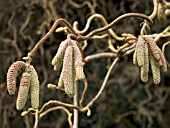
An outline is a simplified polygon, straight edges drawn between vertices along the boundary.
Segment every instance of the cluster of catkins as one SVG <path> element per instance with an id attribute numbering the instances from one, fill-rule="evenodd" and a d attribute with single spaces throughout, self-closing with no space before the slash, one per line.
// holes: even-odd
<path id="1" fill-rule="evenodd" d="M 151 68 L 153 77 L 153 81 L 155 84 L 159 84 L 161 80 L 160 71 L 162 71 L 166 72 L 167 70 L 167 66 L 165 58 L 162 52 L 152 37 L 147 35 L 142 35 L 144 36 L 140 36 L 137 41 L 135 51 L 133 57 L 133 63 L 137 65 L 141 68 L 141 79 L 143 82 L 147 82 L 148 81 L 149 65 L 149 61 Z"/>
<path id="2" fill-rule="evenodd" d="M 69 39 L 64 40 L 66 41 L 62 41 L 59 47 L 57 52 L 52 61 L 52 65 L 54 66 L 54 70 L 57 71 L 61 68 L 62 64 L 64 64 L 63 65 L 59 80 L 58 85 L 59 88 L 64 88 L 65 92 L 69 97 L 73 97 L 74 96 L 74 92 L 75 82 L 78 80 L 83 80 L 85 79 L 85 75 L 83 69 L 83 59 L 80 48 L 78 46 L 77 41 Z"/>
<path id="3" fill-rule="evenodd" d="M 31 65 L 27 67 L 25 62 L 21 61 L 17 61 L 13 63 L 8 70 L 7 77 L 7 89 L 10 95 L 15 95 L 16 87 L 16 80 L 17 76 L 21 71 L 25 70 L 25 72 L 23 72 L 21 77 L 20 84 L 19 88 L 18 95 L 16 103 L 16 109 L 18 110 L 22 110 L 24 107 L 26 103 L 29 90 L 30 90 L 31 104 L 33 109 L 34 107 L 35 109 L 39 107 L 39 82 L 37 73 L 33 66 Z"/>

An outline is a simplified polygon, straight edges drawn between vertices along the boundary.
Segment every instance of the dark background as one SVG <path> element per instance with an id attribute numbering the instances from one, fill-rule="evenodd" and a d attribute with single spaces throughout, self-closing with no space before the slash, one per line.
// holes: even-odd
<path id="1" fill-rule="evenodd" d="M 34 117 L 30 115 L 25 117 L 21 117 L 21 112 L 15 110 L 15 103 L 17 96 L 9 96 L 6 89 L 6 74 L 9 67 L 12 63 L 27 55 L 27 54 L 45 33 L 49 30 L 56 18 L 65 18 L 71 25 L 76 19 L 79 23 L 79 28 L 83 29 L 88 17 L 95 13 L 99 13 L 103 15 L 109 23 L 122 14 L 130 12 L 135 12 L 150 15 L 153 9 L 153 5 L 151 0 L 89 0 L 90 6 L 86 3 L 83 7 L 79 7 L 69 0 L 0 0 L 0 128 L 29 128 L 33 127 L 34 121 Z M 158 85 L 154 85 L 152 81 L 152 77 L 150 72 L 149 82 L 145 84 L 140 81 L 140 72 L 137 66 L 132 64 L 132 54 L 121 59 L 113 71 L 107 83 L 106 89 L 102 95 L 97 101 L 92 108 L 92 113 L 90 117 L 86 117 L 86 113 L 81 113 L 79 119 L 79 128 L 127 128 L 169 128 L 170 122 L 170 115 L 169 111 L 170 105 L 170 99 L 169 95 L 170 91 L 170 70 L 166 73 L 162 73 L 162 82 Z M 41 99 L 40 106 L 41 106 L 50 99 L 57 99 L 62 101 L 71 103 L 72 100 L 67 97 L 63 92 L 49 90 L 46 85 L 49 83 L 53 83 L 57 84 L 60 72 L 55 72 L 51 64 L 51 61 L 56 52 L 61 41 L 65 39 L 67 35 L 60 33 L 54 33 L 44 44 L 37 52 L 33 59 L 32 63 L 35 67 L 38 73 L 41 86 Z M 86 96 L 85 103 L 87 104 L 97 93 L 102 83 L 108 67 L 113 60 L 111 59 L 100 59 L 90 62 L 85 65 L 85 73 L 89 83 L 89 87 Z M 56 111 L 48 114 L 40 120 L 39 125 L 40 128 L 63 128 L 68 127 L 67 116 L 64 111 Z M 140 26 L 141 20 L 134 18 L 129 18 L 122 21 L 112 28 L 119 35 L 123 33 L 130 33 L 136 36 L 140 35 Z M 106 51 L 109 51 L 106 38 L 101 40 L 90 40 L 89 44 L 85 50 L 84 55 L 85 56 Z M 170 24 L 169 16 L 168 20 L 161 24 L 156 18 L 151 26 L 150 34 L 159 33 Z M 92 23 L 91 27 L 89 31 L 102 26 L 102 22 L 96 19 Z M 158 46 L 162 47 L 163 44 L 170 39 L 169 37 L 158 42 Z M 166 47 L 166 58 L 170 59 L 169 53 L 170 51 L 170 47 Z M 25 108 L 26 111 L 30 106 L 30 101 L 29 98 Z M 85 0 L 77 0 L 76 3 L 81 4 Z M 84 88 L 80 82 L 80 91 Z M 19 77 L 17 82 L 19 85 Z M 117 44 L 123 43 L 122 41 Z"/>

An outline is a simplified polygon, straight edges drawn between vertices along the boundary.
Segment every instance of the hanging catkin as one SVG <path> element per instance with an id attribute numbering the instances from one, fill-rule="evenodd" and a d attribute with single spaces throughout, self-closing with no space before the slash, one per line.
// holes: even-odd
<path id="1" fill-rule="evenodd" d="M 157 65 L 153 57 L 151 55 L 150 60 L 151 68 L 153 77 L 153 81 L 155 84 L 159 84 L 161 80 L 160 73 L 160 69 Z"/>
<path id="2" fill-rule="evenodd" d="M 22 110 L 24 107 L 26 103 L 29 90 L 30 82 L 30 74 L 26 72 L 24 74 L 23 72 L 21 79 L 19 89 L 18 95 L 16 103 L 16 109 L 18 110 Z"/>
<path id="3" fill-rule="evenodd" d="M 64 88 L 63 73 L 63 69 L 62 71 L 59 78 L 58 84 L 58 88 Z"/>
<path id="4" fill-rule="evenodd" d="M 148 36 L 143 36 L 143 37 L 146 41 L 147 42 L 148 42 L 151 53 L 156 61 L 160 60 L 160 56 L 158 50 L 159 48 L 156 44 L 156 43 L 152 37 Z"/>
<path id="5" fill-rule="evenodd" d="M 36 109 L 37 108 L 39 107 L 39 90 L 40 92 L 39 87 L 39 82 L 37 73 L 35 69 L 31 64 L 29 68 L 30 74 L 30 91 L 31 103 L 32 107 Z"/>
<path id="6" fill-rule="evenodd" d="M 71 41 L 73 42 L 74 57 L 74 65 L 75 71 L 76 77 L 75 75 L 75 80 L 81 80 L 85 79 L 85 77 L 83 69 L 83 58 L 80 50 L 78 46 L 75 41 Z"/>
<path id="7" fill-rule="evenodd" d="M 141 79 L 143 82 L 147 82 L 148 80 L 149 66 L 149 56 L 148 49 L 148 45 L 145 41 L 144 48 L 144 64 L 141 68 Z"/>
<path id="8" fill-rule="evenodd" d="M 136 54 L 138 66 L 142 67 L 144 64 L 144 44 L 145 42 L 141 36 L 138 38 L 138 40 L 136 46 Z"/>
<path id="9" fill-rule="evenodd" d="M 68 45 L 68 40 L 67 39 L 64 41 L 62 41 L 59 47 L 57 52 L 52 61 L 52 65 L 54 66 L 54 70 L 57 71 L 60 69 L 63 61 L 65 51 Z"/>
<path id="10" fill-rule="evenodd" d="M 133 55 L 133 64 L 138 65 L 137 63 L 136 50 L 136 48 Z"/>
<path id="11" fill-rule="evenodd" d="M 73 97 L 74 93 L 74 81 L 73 66 L 73 48 L 72 46 L 68 46 L 66 49 L 64 57 L 63 67 L 62 71 L 63 69 L 63 76 L 64 86 L 65 92 L 69 97 Z"/>
<path id="12" fill-rule="evenodd" d="M 165 72 L 167 71 L 167 65 L 166 60 L 161 50 L 158 51 L 160 56 L 160 60 L 162 63 L 162 65 L 160 67 L 161 70 Z"/>
<path id="13" fill-rule="evenodd" d="M 15 94 L 16 86 L 16 79 L 18 72 L 22 70 L 23 68 L 24 70 L 26 66 L 25 62 L 21 61 L 17 61 L 13 63 L 8 70 L 7 77 L 7 89 L 10 95 L 14 95 Z"/>

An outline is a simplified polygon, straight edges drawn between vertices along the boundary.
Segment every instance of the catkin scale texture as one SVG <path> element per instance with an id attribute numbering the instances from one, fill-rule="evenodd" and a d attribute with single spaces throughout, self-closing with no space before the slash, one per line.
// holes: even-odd
<path id="1" fill-rule="evenodd" d="M 136 48 L 133 55 L 133 64 L 138 65 L 137 63 L 137 59 L 136 50 Z"/>
<path id="2" fill-rule="evenodd" d="M 63 69 L 62 71 L 59 78 L 58 85 L 59 88 L 64 88 L 63 73 Z"/>
<path id="3" fill-rule="evenodd" d="M 63 61 L 65 51 L 68 45 L 68 40 L 67 39 L 64 41 L 62 41 L 59 47 L 57 52 L 52 61 L 52 65 L 54 66 L 54 70 L 57 71 L 60 69 Z"/>
<path id="4" fill-rule="evenodd" d="M 76 43 L 77 42 L 73 42 L 73 46 L 74 56 L 74 65 L 75 71 L 76 77 L 75 75 L 75 80 L 81 80 L 85 79 L 85 77 L 83 69 L 83 58 L 80 50 Z"/>
<path id="5" fill-rule="evenodd" d="M 151 53 L 156 61 L 160 60 L 160 56 L 158 51 L 159 49 L 159 48 L 156 44 L 156 43 L 152 37 L 148 36 L 143 36 L 144 39 L 148 42 Z"/>
<path id="6" fill-rule="evenodd" d="M 161 70 L 165 72 L 167 71 L 167 65 L 166 60 L 161 50 L 159 50 L 160 59 L 162 62 L 162 66 L 160 66 Z"/>
<path id="7" fill-rule="evenodd" d="M 160 69 L 156 63 L 153 57 L 151 55 L 150 60 L 151 68 L 153 77 L 153 81 L 155 84 L 159 84 L 161 80 L 160 73 Z"/>
<path id="8" fill-rule="evenodd" d="M 29 90 L 30 82 L 30 73 L 29 75 L 26 71 L 25 73 L 22 74 L 24 75 L 22 75 L 19 88 L 18 95 L 16 103 L 16 109 L 18 110 L 22 110 L 24 107 L 26 103 Z"/>
<path id="9" fill-rule="evenodd" d="M 145 42 L 141 36 L 138 38 L 138 40 L 136 46 L 136 54 L 138 66 L 142 67 L 144 64 L 144 44 Z"/>
<path id="10" fill-rule="evenodd" d="M 21 70 L 25 69 L 26 65 L 25 62 L 21 61 L 17 61 L 13 63 L 9 68 L 7 74 L 7 89 L 10 95 L 14 95 L 15 94 L 16 86 L 16 81 L 17 73 Z"/>
<path id="11" fill-rule="evenodd" d="M 141 68 L 141 79 L 143 82 L 147 82 L 148 80 L 149 66 L 149 58 L 148 45 L 146 42 L 144 45 L 144 64 Z"/>
<path id="12" fill-rule="evenodd" d="M 39 107 L 39 90 L 40 92 L 39 88 L 39 84 L 38 75 L 35 69 L 31 64 L 29 68 L 30 72 L 30 93 L 31 103 L 32 107 L 36 109 L 37 108 Z"/>
<path id="13" fill-rule="evenodd" d="M 63 76 L 64 86 L 65 92 L 69 97 L 73 97 L 74 93 L 74 80 L 73 65 L 73 48 L 72 46 L 68 46 L 66 49 L 64 57 L 63 67 L 62 71 L 63 69 Z"/>

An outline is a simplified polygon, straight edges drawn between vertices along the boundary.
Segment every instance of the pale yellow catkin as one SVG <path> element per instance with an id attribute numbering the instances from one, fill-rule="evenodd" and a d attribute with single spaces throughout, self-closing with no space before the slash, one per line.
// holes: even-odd
<path id="1" fill-rule="evenodd" d="M 16 103 L 16 109 L 18 110 L 22 110 L 24 107 L 26 103 L 29 90 L 30 84 L 30 74 L 26 72 L 24 74 L 23 72 L 21 79 L 19 88 L 18 95 Z"/>
<path id="2" fill-rule="evenodd" d="M 138 38 L 138 40 L 136 46 L 136 54 L 138 66 L 142 67 L 144 64 L 144 44 L 145 42 L 141 36 Z"/>
<path id="3" fill-rule="evenodd" d="M 75 74 L 75 78 L 76 82 L 78 80 L 84 80 L 85 79 L 85 75 L 83 69 L 84 71 L 83 64 L 83 58 L 80 50 L 76 42 L 77 41 L 72 41 L 73 45 L 74 57 L 74 64 Z"/>
<path id="4" fill-rule="evenodd" d="M 73 97 L 74 95 L 74 80 L 73 65 L 73 48 L 72 46 L 68 46 L 66 49 L 64 57 L 63 67 L 62 71 L 63 69 L 62 73 L 63 71 L 63 76 L 64 86 L 65 92 L 69 97 Z"/>
<path id="5" fill-rule="evenodd" d="M 36 108 L 35 109 L 39 107 L 39 94 L 40 90 L 39 87 L 40 85 L 39 84 L 38 75 L 35 69 L 31 64 L 29 68 L 30 74 L 30 94 L 31 104 L 32 108 Z"/>
<path id="6" fill-rule="evenodd" d="M 136 49 L 135 50 L 133 56 L 133 64 L 138 65 L 137 62 Z"/>
<path id="7" fill-rule="evenodd" d="M 162 65 L 160 67 L 161 70 L 165 72 L 167 71 L 167 65 L 165 57 L 162 52 L 163 51 L 159 50 L 160 59 L 162 63 Z"/>
<path id="8" fill-rule="evenodd" d="M 161 80 L 160 71 L 160 69 L 156 63 L 153 57 L 151 55 L 150 60 L 151 68 L 153 77 L 153 81 L 155 84 L 159 84 Z"/>
<path id="9" fill-rule="evenodd" d="M 158 51 L 159 49 L 159 48 L 154 40 L 151 36 L 143 36 L 143 37 L 146 41 L 147 42 L 148 42 L 151 53 L 156 61 L 160 60 L 160 56 Z"/>
<path id="10" fill-rule="evenodd" d="M 149 66 L 149 56 L 148 45 L 146 42 L 144 45 L 144 64 L 141 68 L 141 79 L 143 82 L 147 82 L 148 80 Z"/>
<path id="11" fill-rule="evenodd" d="M 54 70 L 57 71 L 60 69 L 63 61 L 65 51 L 68 45 L 68 39 L 64 40 L 66 41 L 62 41 L 60 45 L 56 54 L 52 60 L 52 65 L 54 66 Z"/>
<path id="12" fill-rule="evenodd" d="M 17 61 L 13 63 L 9 68 L 7 74 L 7 88 L 8 92 L 10 95 L 14 95 L 16 90 L 16 81 L 17 75 L 19 72 L 20 71 L 24 69 L 25 69 L 26 65 L 25 62 L 21 61 Z"/>
<path id="13" fill-rule="evenodd" d="M 59 79 L 58 84 L 58 88 L 64 88 L 63 73 L 63 71 L 62 69 Z"/>

